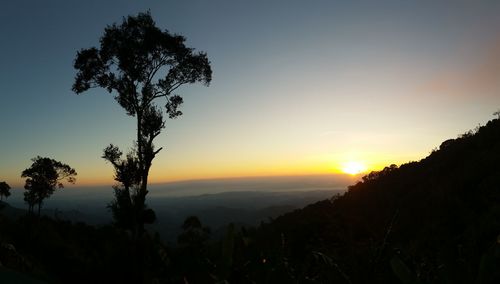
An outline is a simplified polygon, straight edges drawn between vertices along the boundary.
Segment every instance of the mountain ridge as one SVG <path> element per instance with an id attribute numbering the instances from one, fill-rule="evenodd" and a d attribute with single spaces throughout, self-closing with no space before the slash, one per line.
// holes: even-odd
<path id="1" fill-rule="evenodd" d="M 500 120 L 494 119 L 486 124 L 457 138 L 444 141 L 441 146 L 419 162 L 411 162 L 400 166 L 392 165 L 380 171 L 368 174 L 359 182 L 349 187 L 347 192 L 342 196 L 318 202 L 277 218 L 261 230 L 262 235 L 274 238 L 274 245 L 287 242 L 286 257 L 296 261 L 295 265 L 301 267 L 299 261 L 308 257 L 311 251 L 318 251 L 332 259 L 340 259 L 337 273 L 327 274 L 341 283 L 364 283 L 368 281 L 379 283 L 400 283 L 397 266 L 411 272 L 411 278 L 426 283 L 473 283 L 489 277 L 500 279 L 497 271 L 487 271 L 481 264 L 487 255 L 500 252 Z M 500 257 L 490 261 L 500 265 Z M 348 281 L 341 275 L 350 275 Z"/>

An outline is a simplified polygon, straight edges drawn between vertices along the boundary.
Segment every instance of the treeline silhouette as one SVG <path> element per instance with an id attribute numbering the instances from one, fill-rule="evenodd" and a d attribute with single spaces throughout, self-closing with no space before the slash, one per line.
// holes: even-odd
<path id="1" fill-rule="evenodd" d="M 194 216 L 188 218 L 184 223 L 176 245 L 164 245 L 157 234 L 147 232 L 141 242 L 144 257 L 141 283 L 500 283 L 500 120 L 496 119 L 455 139 L 445 141 L 425 159 L 398 166 L 393 165 L 367 175 L 345 193 L 292 212 L 255 228 L 239 227 L 231 224 L 227 226 L 225 236 L 220 239 L 210 239 L 211 231 Z M 0 215 L 1 245 L 0 261 L 5 269 L 20 272 L 50 283 L 137 283 L 133 250 L 135 241 L 127 231 L 116 226 L 94 227 L 79 223 L 27 216 L 15 221 Z"/>

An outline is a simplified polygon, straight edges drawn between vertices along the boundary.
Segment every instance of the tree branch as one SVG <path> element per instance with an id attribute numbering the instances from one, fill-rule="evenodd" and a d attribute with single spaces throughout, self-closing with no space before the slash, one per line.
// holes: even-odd
<path id="1" fill-rule="evenodd" d="M 153 97 L 152 97 L 151 101 L 154 99 L 162 97 L 166 97 L 169 95 L 178 88 L 184 84 L 189 83 L 186 81 L 179 81 L 166 91 L 159 91 L 155 92 Z"/>
<path id="2" fill-rule="evenodd" d="M 160 147 L 159 149 L 153 152 L 153 157 L 157 155 L 163 148 L 164 147 Z"/>

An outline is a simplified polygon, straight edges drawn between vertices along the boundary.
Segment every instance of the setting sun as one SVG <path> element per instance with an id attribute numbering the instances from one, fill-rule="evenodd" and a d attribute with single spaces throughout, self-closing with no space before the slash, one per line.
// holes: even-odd
<path id="1" fill-rule="evenodd" d="M 363 172 L 366 171 L 367 168 L 363 163 L 354 161 L 351 161 L 343 165 L 342 170 L 343 172 L 348 174 L 355 175 Z"/>

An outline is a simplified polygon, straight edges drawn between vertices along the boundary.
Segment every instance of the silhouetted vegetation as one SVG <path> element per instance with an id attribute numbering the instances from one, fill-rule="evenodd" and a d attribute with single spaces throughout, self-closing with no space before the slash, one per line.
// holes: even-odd
<path id="1" fill-rule="evenodd" d="M 75 170 L 68 165 L 50 158 L 38 156 L 32 159 L 33 164 L 22 172 L 21 177 L 26 178 L 25 185 L 24 187 L 26 190 L 24 194 L 24 199 L 29 207 L 29 212 L 33 213 L 34 206 L 38 204 L 38 216 L 40 212 L 44 199 L 48 198 L 52 195 L 56 188 L 63 188 L 64 186 L 62 182 L 65 180 L 70 183 L 75 183 L 75 177 L 77 174 Z"/>
<path id="2" fill-rule="evenodd" d="M 210 230 L 195 216 L 187 218 L 182 226 L 183 232 L 178 236 L 178 246 L 168 247 L 162 244 L 158 235 L 144 234 L 140 244 L 143 254 L 142 278 L 137 280 L 136 260 L 133 251 L 137 246 L 125 231 L 115 226 L 94 227 L 42 218 L 38 221 L 25 216 L 16 223 L 0 216 L 2 230 L 0 241 L 4 252 L 0 253 L 0 261 L 8 268 L 51 283 L 106 283 L 110 282 L 131 283 L 463 283 L 499 283 L 500 277 L 500 120 L 496 119 L 468 134 L 443 142 L 440 147 L 423 160 L 398 166 L 393 165 L 367 175 L 357 184 L 350 186 L 346 194 L 312 204 L 254 228 L 246 228 L 231 224 L 226 227 L 222 239 L 210 239 Z"/>
<path id="3" fill-rule="evenodd" d="M 54 220 L 44 217 L 34 219 L 32 216 L 26 216 L 14 222 L 5 218 L 0 218 L 0 225 L 2 229 L 0 236 L 0 261 L 4 267 L 50 283 L 138 283 L 131 279 L 134 261 L 131 251 L 133 244 L 127 234 L 110 226 L 105 226 L 97 228 L 80 223 L 73 223 L 66 221 Z M 160 245 L 155 239 L 145 238 L 143 242 L 143 247 L 147 255 L 156 256 Z M 160 260 L 156 258 L 150 258 L 145 264 L 145 271 L 154 270 Z M 151 279 L 146 279 L 144 283 L 152 283 Z M 0 283 L 2 278 L 0 272 Z"/>
<path id="4" fill-rule="evenodd" d="M 1 182 L 0 183 L 0 201 L 3 200 L 4 197 L 7 198 L 9 197 L 11 193 L 10 192 L 11 187 L 4 181 L 3 181 Z"/>
<path id="5" fill-rule="evenodd" d="M 201 82 L 206 85 L 210 84 L 212 73 L 209 62 L 205 53 L 198 53 L 184 44 L 186 38 L 158 29 L 149 13 L 141 13 L 136 16 L 127 16 L 120 25 L 114 24 L 106 28 L 100 40 L 100 48 L 81 49 L 77 54 L 73 67 L 78 71 L 72 90 L 79 94 L 97 86 L 115 94 L 115 99 L 128 115 L 136 117 L 137 125 L 137 135 L 133 151 L 127 154 L 125 159 L 121 160 L 122 152 L 112 144 L 104 150 L 104 158 L 115 166 L 116 180 L 121 184 L 114 187 L 117 199 L 110 205 L 117 223 L 123 227 L 128 227 L 136 239 L 144 232 L 144 224 L 154 221 L 154 212 L 145 206 L 149 172 L 153 160 L 162 148 L 156 148 L 153 142 L 165 126 L 164 112 L 172 119 L 183 114 L 179 109 L 183 101 L 182 96 L 172 93 L 183 85 Z M 164 109 L 157 106 L 154 101 L 162 98 L 166 100 Z"/>

